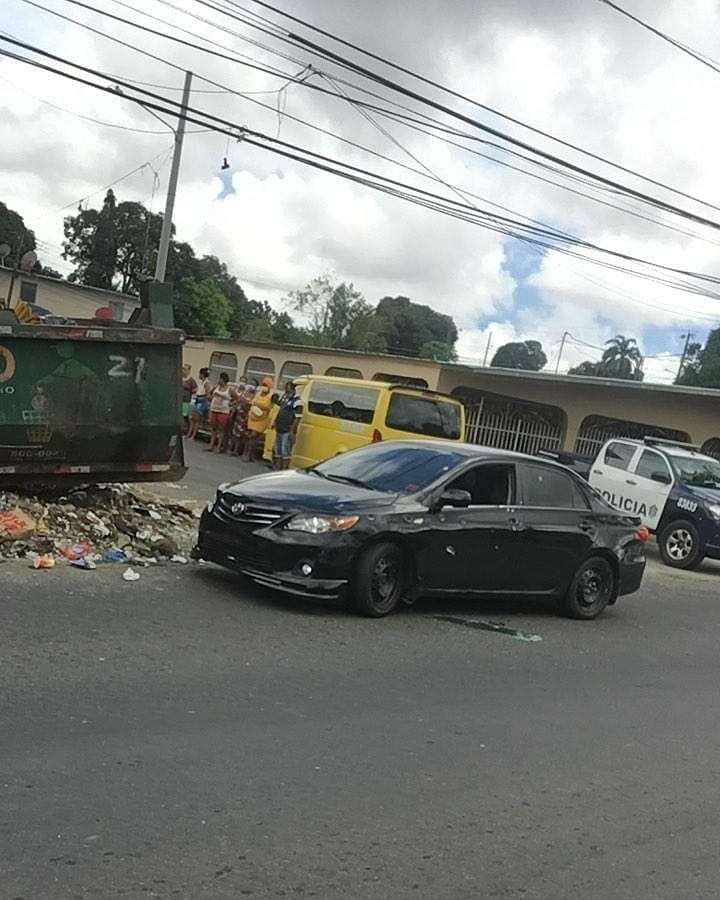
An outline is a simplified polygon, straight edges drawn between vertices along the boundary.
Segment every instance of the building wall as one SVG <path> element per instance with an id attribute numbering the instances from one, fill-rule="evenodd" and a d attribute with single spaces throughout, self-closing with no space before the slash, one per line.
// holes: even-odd
<path id="1" fill-rule="evenodd" d="M 53 314 L 70 318 L 92 318 L 96 310 L 101 307 L 112 307 L 117 321 L 127 321 L 133 309 L 139 305 L 136 299 L 125 294 L 72 284 L 64 281 L 31 275 L 26 273 L 18 273 L 13 288 L 12 304 L 22 299 L 22 284 L 36 285 L 35 299 L 29 301 L 49 310 Z M 11 277 L 11 270 L 0 268 L 0 297 L 7 298 Z"/>
<path id="2" fill-rule="evenodd" d="M 712 438 L 720 439 L 720 391 L 702 391 L 633 383 L 622 383 L 540 374 L 510 373 L 495 369 L 484 369 L 349 351 L 213 339 L 187 338 L 183 359 L 192 365 L 194 373 L 211 362 L 213 353 L 234 354 L 235 368 L 224 367 L 231 376 L 241 380 L 249 359 L 255 357 L 270 360 L 276 386 L 281 383 L 283 365 L 289 361 L 310 364 L 313 374 L 326 374 L 331 367 L 354 370 L 367 380 L 381 374 L 425 380 L 429 388 L 447 393 L 477 391 L 514 401 L 555 407 L 560 411 L 561 431 L 556 443 L 536 434 L 516 446 L 519 450 L 541 445 L 573 450 L 583 423 L 590 415 L 677 431 L 686 435 L 699 446 Z M 476 429 L 474 434 L 487 435 L 487 429 Z M 216 377 L 222 367 L 215 366 L 212 371 Z"/>
<path id="3" fill-rule="evenodd" d="M 686 390 L 656 385 L 604 383 L 593 380 L 539 375 L 525 376 L 495 370 L 445 366 L 439 380 L 438 389 L 449 394 L 464 387 L 522 400 L 559 407 L 566 416 L 562 444 L 564 450 L 573 450 L 581 426 L 586 417 L 596 416 L 641 423 L 687 433 L 694 444 L 700 445 L 712 438 L 720 437 L 720 391 Z"/>
<path id="4" fill-rule="evenodd" d="M 430 389 L 436 389 L 441 366 L 433 362 L 400 358 L 379 354 L 363 354 L 347 351 L 300 347 L 293 345 L 274 345 L 252 342 L 240 342 L 228 340 L 187 338 L 183 355 L 185 362 L 191 364 L 195 376 L 201 367 L 210 366 L 213 353 L 233 354 L 237 362 L 234 372 L 228 364 L 222 367 L 232 377 L 234 373 L 237 381 L 241 379 L 250 358 L 255 357 L 272 360 L 273 376 L 277 386 L 282 379 L 283 366 L 289 362 L 299 362 L 309 364 L 312 368 L 312 374 L 323 375 L 331 368 L 349 369 L 358 372 L 363 379 L 371 379 L 380 374 L 392 375 L 399 378 L 422 378 Z"/>

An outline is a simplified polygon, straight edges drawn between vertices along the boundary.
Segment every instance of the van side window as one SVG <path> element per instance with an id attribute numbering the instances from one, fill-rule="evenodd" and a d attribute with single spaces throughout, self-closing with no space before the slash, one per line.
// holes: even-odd
<path id="1" fill-rule="evenodd" d="M 460 408 L 459 404 L 440 399 L 414 395 L 392 391 L 385 423 L 387 427 L 411 433 L 457 440 L 460 436 Z"/>
<path id="2" fill-rule="evenodd" d="M 364 424 L 372 424 L 379 395 L 379 390 L 363 387 L 336 383 L 314 382 L 311 386 L 310 394 L 308 400 L 308 411 L 313 414 Z"/>
<path id="3" fill-rule="evenodd" d="M 658 454 L 649 450 L 644 450 L 638 462 L 635 473 L 639 477 L 654 480 L 663 483 L 670 484 L 672 480 L 668 466 L 664 459 Z"/>
<path id="4" fill-rule="evenodd" d="M 635 453 L 636 448 L 632 445 L 619 442 L 611 442 L 608 446 L 605 452 L 604 461 L 606 465 L 623 470 L 627 469 L 631 460 Z"/>

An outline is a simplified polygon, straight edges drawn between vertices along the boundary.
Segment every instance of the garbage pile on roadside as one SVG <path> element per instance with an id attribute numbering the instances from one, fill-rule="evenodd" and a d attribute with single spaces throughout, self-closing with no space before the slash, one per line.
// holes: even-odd
<path id="1" fill-rule="evenodd" d="M 121 484 L 111 484 L 72 489 L 61 495 L 34 495 L 0 492 L 0 561 L 11 559 L 27 559 L 37 569 L 49 569 L 59 564 L 90 570 L 106 563 L 140 566 L 168 563 L 186 563 L 195 539 L 198 513 L 189 505 L 144 496 L 137 488 Z"/>

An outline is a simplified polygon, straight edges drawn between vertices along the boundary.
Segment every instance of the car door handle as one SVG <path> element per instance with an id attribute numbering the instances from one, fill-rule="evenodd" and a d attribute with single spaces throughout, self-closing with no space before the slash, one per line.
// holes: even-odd
<path id="1" fill-rule="evenodd" d="M 603 470 L 595 469 L 593 470 L 593 474 L 602 475 L 604 474 Z"/>
<path id="2" fill-rule="evenodd" d="M 523 522 L 515 518 L 510 518 L 509 522 L 512 532 L 522 532 L 527 530 L 528 526 Z"/>
<path id="3" fill-rule="evenodd" d="M 637 484 L 637 482 L 633 480 L 629 479 L 627 479 L 626 482 L 626 484 L 634 486 L 638 485 Z"/>

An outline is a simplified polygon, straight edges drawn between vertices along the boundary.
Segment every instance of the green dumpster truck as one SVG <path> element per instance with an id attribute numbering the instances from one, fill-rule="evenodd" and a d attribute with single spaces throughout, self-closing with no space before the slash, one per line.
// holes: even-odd
<path id="1" fill-rule="evenodd" d="M 126 324 L 77 319 L 66 325 L 20 324 L 6 311 L 0 320 L 0 488 L 30 484 L 64 485 L 71 483 L 180 480 L 185 473 L 182 440 L 181 397 L 181 360 L 184 335 L 180 330 L 135 323 Z"/>

